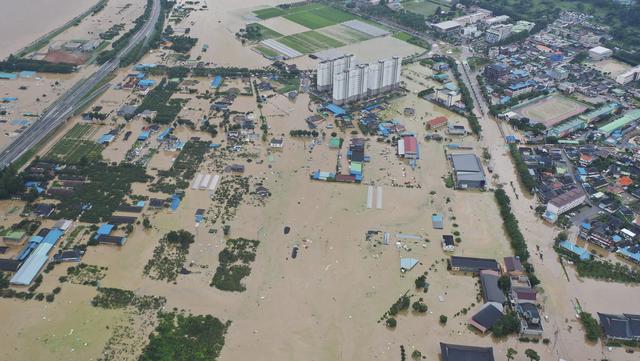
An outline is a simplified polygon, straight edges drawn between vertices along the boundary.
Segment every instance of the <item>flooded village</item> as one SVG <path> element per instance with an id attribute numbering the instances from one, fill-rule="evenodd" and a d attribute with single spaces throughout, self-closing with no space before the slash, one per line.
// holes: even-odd
<path id="1" fill-rule="evenodd" d="M 543 72 L 541 43 L 552 39 L 558 22 L 515 45 L 485 45 L 495 34 L 498 14 L 473 5 L 429 10 L 429 30 L 412 29 L 376 12 L 380 10 L 417 12 L 421 1 L 395 2 L 405 8 L 367 2 L 246 0 L 103 0 L 70 2 L 64 16 L 7 42 L 0 67 L 0 148 L 4 157 L 26 140 L 66 95 L 117 59 L 117 66 L 71 105 L 70 115 L 10 161 L 0 175 L 0 312 L 3 360 L 399 360 L 633 360 L 638 349 L 637 329 L 620 336 L 610 324 L 637 324 L 638 247 L 633 165 L 638 150 L 630 145 L 637 120 L 631 86 L 612 108 L 556 89 L 567 85 Z M 582 75 L 570 85 L 595 93 L 588 81 L 592 66 L 569 61 L 579 52 L 573 48 L 564 52 L 563 68 Z M 480 34 L 461 45 L 462 24 L 478 26 Z M 159 16 L 147 35 L 138 37 L 158 10 Z M 585 124 L 568 130 L 562 127 L 579 121 Z M 140 44 L 121 54 L 125 45 Z M 511 26 L 531 30 L 521 22 Z"/>

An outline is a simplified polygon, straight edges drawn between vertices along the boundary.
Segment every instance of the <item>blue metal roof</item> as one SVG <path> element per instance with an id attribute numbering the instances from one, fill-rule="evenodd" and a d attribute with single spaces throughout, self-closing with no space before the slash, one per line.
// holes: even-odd
<path id="1" fill-rule="evenodd" d="M 41 270 L 48 258 L 48 253 L 54 245 L 47 243 L 41 243 L 13 276 L 10 281 L 12 284 L 23 285 L 29 285 Z"/>
<path id="2" fill-rule="evenodd" d="M 344 109 L 337 105 L 332 103 L 328 103 L 330 104 L 325 105 L 325 108 L 332 113 L 337 116 L 346 114 L 346 112 Z"/>
<path id="3" fill-rule="evenodd" d="M 114 226 L 115 225 L 108 224 L 104 224 L 100 226 L 97 232 L 98 235 L 109 235 L 111 232 Z"/>
<path id="4" fill-rule="evenodd" d="M 585 249 L 567 241 L 563 241 L 561 242 L 560 242 L 559 246 L 572 253 L 578 256 L 580 260 L 588 260 L 591 256 L 591 254 Z"/>
<path id="5" fill-rule="evenodd" d="M 411 258 L 401 258 L 400 263 L 401 269 L 407 270 L 411 270 L 419 261 L 417 259 Z"/>
<path id="6" fill-rule="evenodd" d="M 64 233 L 62 230 L 55 228 L 51 230 L 50 230 L 48 234 L 46 235 L 42 241 L 42 243 L 46 243 L 48 244 L 55 245 L 62 236 Z"/>

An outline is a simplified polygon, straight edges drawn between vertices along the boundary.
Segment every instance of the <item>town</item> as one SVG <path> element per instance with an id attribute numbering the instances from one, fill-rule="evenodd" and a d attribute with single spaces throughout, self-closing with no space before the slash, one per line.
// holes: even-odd
<path id="1" fill-rule="evenodd" d="M 73 0 L 77 3 L 38 30 L 15 25 L 0 51 L 0 305 L 0 319 L 5 323 L 3 360 L 236 360 L 240 359 L 389 360 L 632 360 L 640 349 L 640 310 L 636 304 L 640 279 L 640 82 L 639 4 L 634 1 L 561 1 L 419 0 L 339 1 Z M 17 11 L 37 17 L 38 12 L 12 5 Z"/>

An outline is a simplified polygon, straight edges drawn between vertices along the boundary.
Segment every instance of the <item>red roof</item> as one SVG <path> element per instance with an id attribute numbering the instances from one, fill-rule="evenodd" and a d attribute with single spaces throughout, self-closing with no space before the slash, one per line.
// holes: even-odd
<path id="1" fill-rule="evenodd" d="M 634 183 L 633 182 L 631 178 L 627 176 L 623 176 L 618 179 L 618 184 L 624 187 L 629 186 Z"/>
<path id="2" fill-rule="evenodd" d="M 405 154 L 408 153 L 414 154 L 417 153 L 417 141 L 416 137 L 412 136 L 404 136 L 403 138 L 404 142 L 404 146 Z"/>
<path id="3" fill-rule="evenodd" d="M 448 122 L 448 118 L 444 116 L 439 116 L 428 121 L 427 124 L 431 127 L 436 127 L 444 124 Z"/>

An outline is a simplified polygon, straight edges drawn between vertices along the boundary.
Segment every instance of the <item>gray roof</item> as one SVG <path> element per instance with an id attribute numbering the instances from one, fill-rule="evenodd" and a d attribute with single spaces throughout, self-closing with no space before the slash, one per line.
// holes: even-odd
<path id="1" fill-rule="evenodd" d="M 502 304 L 507 301 L 503 291 L 498 285 L 499 274 L 494 271 L 480 271 L 480 278 L 482 286 L 482 291 L 485 302 L 494 302 Z"/>
<path id="2" fill-rule="evenodd" d="M 598 316 L 605 335 L 609 338 L 628 340 L 631 339 L 636 339 L 640 338 L 640 315 L 626 314 L 619 315 L 598 313 Z"/>
<path id="3" fill-rule="evenodd" d="M 478 158 L 475 154 L 452 154 L 451 157 L 454 169 L 458 172 L 478 172 L 483 173 L 482 167 Z"/>
<path id="4" fill-rule="evenodd" d="M 480 347 L 440 343 L 442 361 L 495 361 L 493 354 L 493 349 L 490 347 Z"/>

